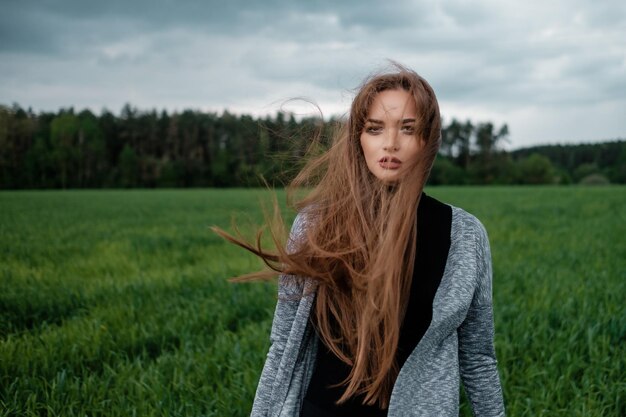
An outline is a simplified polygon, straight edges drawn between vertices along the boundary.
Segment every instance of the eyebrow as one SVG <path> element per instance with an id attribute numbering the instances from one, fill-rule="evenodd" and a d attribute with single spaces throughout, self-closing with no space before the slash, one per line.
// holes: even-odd
<path id="1" fill-rule="evenodd" d="M 365 120 L 367 122 L 375 124 L 384 124 L 384 121 L 376 119 L 369 119 L 369 118 Z M 407 118 L 402 120 L 402 124 L 408 123 L 412 123 L 416 122 L 416 119 L 411 118 Z"/>

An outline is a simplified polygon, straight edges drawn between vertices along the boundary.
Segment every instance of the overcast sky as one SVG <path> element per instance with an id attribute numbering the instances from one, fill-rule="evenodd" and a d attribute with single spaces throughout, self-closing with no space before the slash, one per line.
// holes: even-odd
<path id="1" fill-rule="evenodd" d="M 127 101 L 140 109 L 228 111 L 258 115 L 276 112 L 281 108 L 302 113 L 312 109 L 285 101 L 295 97 L 306 97 L 316 102 L 325 116 L 346 113 L 354 89 L 368 73 L 385 66 L 386 59 L 394 59 L 416 70 L 434 86 L 445 121 L 455 118 L 507 123 L 511 133 L 508 149 L 536 144 L 593 142 L 626 137 L 626 0 L 556 0 L 528 1 L 476 0 L 384 1 L 380 0 L 238 1 L 229 0 L 159 1 L 108 0 L 99 2 L 82 0 L 58 1 L 1 0 L 0 27 L 0 103 L 50 111 L 63 107 L 90 108 L 98 113 L 105 107 L 117 114 Z"/>

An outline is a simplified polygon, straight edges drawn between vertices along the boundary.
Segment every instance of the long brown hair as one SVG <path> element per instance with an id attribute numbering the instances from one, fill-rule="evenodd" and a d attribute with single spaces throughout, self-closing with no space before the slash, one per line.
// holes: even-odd
<path id="1" fill-rule="evenodd" d="M 431 86 L 416 73 L 396 63 L 390 71 L 370 76 L 359 88 L 353 101 L 348 118 L 338 130 L 328 151 L 310 160 L 292 182 L 288 190 L 290 197 L 305 188 L 312 191 L 292 203 L 298 211 L 305 213 L 306 230 L 294 249 L 289 251 L 282 247 L 285 232 L 277 206 L 269 230 L 276 244 L 274 253 L 261 248 L 260 231 L 255 245 L 248 243 L 242 238 L 233 236 L 218 228 L 213 228 L 218 234 L 260 256 L 271 269 L 239 277 L 245 279 L 259 279 L 280 273 L 292 276 L 307 277 L 317 282 L 317 291 L 312 319 L 321 340 L 341 360 L 351 367 L 350 374 L 342 384 L 346 389 L 338 403 L 356 395 L 364 395 L 364 403 L 386 408 L 399 370 L 395 359 L 401 327 L 408 301 L 415 260 L 417 229 L 417 206 L 441 141 L 441 122 L 437 100 Z M 405 172 L 401 180 L 393 184 L 386 184 L 377 179 L 367 167 L 360 144 L 360 137 L 371 105 L 378 92 L 402 88 L 414 98 L 417 110 L 416 140 L 424 141 L 417 162 Z"/>

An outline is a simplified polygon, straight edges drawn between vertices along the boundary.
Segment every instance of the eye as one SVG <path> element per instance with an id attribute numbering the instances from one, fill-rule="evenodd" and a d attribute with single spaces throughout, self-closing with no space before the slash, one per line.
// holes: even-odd
<path id="1" fill-rule="evenodd" d="M 413 135 L 415 134 L 415 126 L 411 124 L 412 125 L 403 125 L 401 129 L 401 130 L 404 134 Z"/>
<path id="2" fill-rule="evenodd" d="M 371 126 L 366 126 L 365 131 L 367 133 L 373 135 L 381 134 L 383 130 L 382 126 L 374 125 L 369 125 Z"/>

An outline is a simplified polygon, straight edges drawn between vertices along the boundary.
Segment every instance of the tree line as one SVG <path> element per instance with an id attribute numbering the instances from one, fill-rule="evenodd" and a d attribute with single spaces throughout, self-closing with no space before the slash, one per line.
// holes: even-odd
<path id="1" fill-rule="evenodd" d="M 322 149 L 328 145 L 338 118 L 326 122 L 314 117 L 297 119 L 291 114 L 279 112 L 275 115 L 256 118 L 251 116 L 188 110 L 171 113 L 156 110 L 142 111 L 125 104 L 118 117 L 105 109 L 99 116 L 88 110 L 61 109 L 55 113 L 47 112 L 35 113 L 15 105 L 0 107 L 0 189 L 161 187 L 242 187 L 262 185 L 261 178 L 273 185 L 284 185 L 297 171 L 315 136 Z M 626 141 L 621 140 L 599 144 L 540 146 L 508 152 L 502 148 L 510 133 L 506 124 L 498 127 L 489 122 L 474 123 L 454 119 L 443 125 L 441 149 L 431 173 L 430 184 L 515 184 L 626 183 Z"/>

